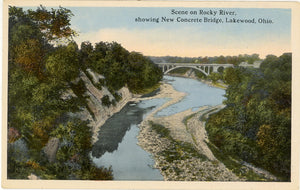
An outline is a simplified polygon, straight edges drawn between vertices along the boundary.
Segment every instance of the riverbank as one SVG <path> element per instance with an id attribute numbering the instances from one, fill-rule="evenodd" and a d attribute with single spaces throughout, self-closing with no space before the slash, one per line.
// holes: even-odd
<path id="1" fill-rule="evenodd" d="M 154 167 L 159 169 L 165 180 L 204 181 L 242 181 L 237 176 L 230 171 L 220 162 L 213 155 L 205 143 L 208 139 L 203 125 L 199 127 L 196 119 L 189 119 L 187 123 L 193 123 L 193 125 L 189 124 L 188 127 L 184 124 L 183 120 L 194 113 L 197 119 L 198 118 L 213 111 L 217 111 L 223 107 L 223 105 L 215 106 L 204 106 L 195 111 L 191 109 L 170 116 L 162 117 L 153 117 L 157 112 L 165 108 L 182 100 L 186 93 L 176 91 L 170 84 L 163 84 L 159 93 L 155 96 L 148 98 L 170 98 L 170 100 L 147 116 L 140 125 L 140 132 L 138 136 L 139 145 L 153 156 L 155 163 Z M 153 129 L 153 125 L 162 126 L 168 130 L 170 134 L 168 137 L 164 137 Z"/>
<path id="2" fill-rule="evenodd" d="M 164 98 L 166 97 L 172 99 L 169 101 L 164 105 L 158 110 L 161 110 L 165 108 L 182 100 L 186 94 L 185 93 L 174 90 L 172 86 L 164 83 L 157 85 L 152 88 L 143 90 L 143 94 L 147 95 L 135 94 L 129 92 L 128 88 L 124 87 L 117 92 L 122 95 L 122 99 L 115 105 L 117 106 L 106 107 L 99 104 L 100 100 L 104 95 L 109 95 L 112 99 L 113 97 L 104 86 L 102 90 L 96 90 L 91 81 L 87 77 L 83 72 L 81 77 L 85 82 L 87 86 L 88 92 L 93 100 L 89 104 L 90 109 L 94 114 L 95 118 L 93 118 L 87 110 L 82 111 L 79 115 L 82 118 L 88 118 L 92 131 L 93 136 L 92 137 L 92 143 L 94 144 L 98 139 L 98 134 L 101 128 L 106 121 L 113 115 L 119 112 L 127 103 L 132 102 L 138 102 L 144 100 L 158 98 Z M 213 83 L 209 81 L 200 79 L 193 74 L 189 76 L 185 76 L 180 75 L 179 77 L 189 78 L 197 80 L 210 86 L 217 87 L 213 85 Z M 91 75 L 99 78 L 98 74 L 89 71 Z M 152 94 L 152 92 L 157 92 L 159 90 L 155 96 L 148 96 L 148 94 Z M 176 76 L 176 74 L 173 75 Z"/>
<path id="3" fill-rule="evenodd" d="M 153 97 L 145 98 L 140 98 L 139 100 L 158 98 L 170 98 L 170 100 L 147 116 L 140 125 L 140 131 L 138 137 L 138 144 L 145 150 L 150 153 L 155 161 L 154 167 L 159 169 L 165 180 L 171 181 L 175 180 L 194 181 L 243 181 L 255 179 L 266 181 L 271 181 L 276 180 L 276 177 L 258 168 L 250 167 L 246 164 L 237 162 L 238 168 L 228 168 L 213 153 L 208 145 L 210 144 L 208 138 L 205 128 L 205 123 L 208 116 L 224 108 L 224 105 L 210 106 L 203 106 L 195 111 L 191 109 L 168 116 L 160 117 L 155 116 L 156 113 L 165 108 L 182 100 L 186 94 L 185 93 L 174 90 L 172 86 L 168 84 L 163 84 L 159 93 Z M 237 174 L 232 172 L 235 171 L 239 170 Z M 254 174 L 255 178 L 252 177 Z"/>
<path id="4" fill-rule="evenodd" d="M 152 155 L 155 164 L 151 163 L 150 165 L 158 169 L 165 180 L 204 181 L 232 181 L 261 180 L 261 178 L 253 173 L 258 171 L 251 168 L 241 161 L 233 160 L 229 156 L 224 155 L 209 142 L 205 127 L 205 123 L 208 116 L 224 108 L 224 105 L 210 106 L 202 106 L 208 104 L 211 96 L 217 94 L 215 91 L 208 95 L 204 93 L 213 89 L 218 91 L 219 89 L 212 88 L 206 86 L 205 90 L 195 91 L 194 87 L 192 92 L 184 90 L 187 79 L 181 79 L 179 84 L 177 80 L 169 79 L 170 84 L 166 83 L 162 83 L 159 89 L 154 92 L 151 96 L 131 97 L 127 102 L 132 102 L 127 106 L 135 109 L 129 109 L 131 112 L 122 109 L 124 117 L 117 121 L 124 130 L 118 141 L 115 134 L 120 133 L 119 128 L 111 132 L 114 144 L 110 144 L 110 139 L 104 139 L 108 137 L 107 130 L 101 138 L 104 142 L 99 142 L 96 147 L 96 151 L 93 151 L 93 156 L 100 158 L 106 150 L 105 148 L 109 147 L 109 152 L 117 150 L 118 146 L 127 130 L 125 126 L 127 121 L 136 121 L 136 124 L 140 123 L 139 126 L 138 142 L 134 142 Z M 163 99 L 160 105 L 149 107 L 151 110 L 146 117 L 140 115 L 138 121 L 135 112 L 143 115 L 142 110 L 138 111 L 134 106 L 140 106 L 136 104 L 141 101 L 151 100 L 149 99 Z M 187 100 L 193 100 L 193 104 L 181 105 Z M 249 175 L 256 176 L 249 179 Z M 115 124 L 107 124 L 110 126 L 115 126 Z M 191 94 L 197 95 L 191 98 Z M 157 116 L 166 114 L 168 116 Z M 180 90 L 175 90 L 173 86 Z M 201 100 L 206 100 L 202 104 Z M 247 172 L 247 175 L 241 174 Z M 220 100 L 217 104 L 221 104 Z M 128 122 L 128 126 L 132 125 Z M 190 83 L 196 86 L 196 84 Z M 179 91 L 185 91 L 186 93 Z M 186 109 L 185 111 L 179 111 Z"/>

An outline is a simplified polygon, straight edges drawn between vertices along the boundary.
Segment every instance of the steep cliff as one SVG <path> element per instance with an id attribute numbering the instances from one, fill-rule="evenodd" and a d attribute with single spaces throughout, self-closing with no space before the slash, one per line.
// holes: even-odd
<path id="1" fill-rule="evenodd" d="M 92 129 L 93 135 L 92 139 L 93 143 L 97 141 L 98 137 L 98 132 L 100 128 L 110 116 L 119 111 L 125 106 L 127 102 L 132 100 L 136 96 L 131 93 L 127 87 L 123 87 L 117 92 L 120 97 L 121 95 L 121 100 L 117 101 L 111 92 L 104 86 L 101 87 L 101 89 L 97 88 L 94 84 L 98 83 L 100 78 L 101 80 L 104 77 L 94 72 L 87 68 L 87 74 L 93 78 L 91 80 L 85 72 L 81 71 L 80 75 L 80 79 L 83 81 L 86 88 L 85 96 L 87 96 L 87 103 L 86 108 L 83 108 L 81 112 L 75 113 L 71 113 L 83 120 L 89 120 L 89 125 Z M 117 102 L 108 106 L 103 104 L 103 96 L 108 96 L 110 102 Z"/>

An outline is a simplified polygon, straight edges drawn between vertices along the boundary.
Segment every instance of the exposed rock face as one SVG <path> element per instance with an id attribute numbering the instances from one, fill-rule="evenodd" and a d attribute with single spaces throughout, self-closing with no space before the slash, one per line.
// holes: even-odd
<path id="1" fill-rule="evenodd" d="M 96 84 L 100 79 L 104 79 L 104 76 L 98 74 L 93 72 L 92 70 L 88 68 L 88 69 L 85 70 L 93 77 L 93 80 Z"/>
<path id="2" fill-rule="evenodd" d="M 89 124 L 92 129 L 93 135 L 93 144 L 97 141 L 98 132 L 100 128 L 110 116 L 119 111 L 125 106 L 128 101 L 132 100 L 134 97 L 132 93 L 130 93 L 129 89 L 126 87 L 121 88 L 118 92 L 123 98 L 118 102 L 117 102 L 115 106 L 111 105 L 107 107 L 103 105 L 101 99 L 106 95 L 108 96 L 110 101 L 115 99 L 109 90 L 104 86 L 100 90 L 93 85 L 92 81 L 88 78 L 84 72 L 80 72 L 80 77 L 84 82 L 87 90 L 85 94 L 90 98 L 87 99 L 88 103 L 88 107 L 92 114 L 85 108 L 82 112 L 74 114 L 83 120 L 89 120 L 91 124 Z M 104 77 L 88 69 L 89 74 L 93 77 L 94 82 Z"/>
<path id="3" fill-rule="evenodd" d="M 58 150 L 59 146 L 59 139 L 57 138 L 50 138 L 47 144 L 44 149 L 45 154 L 46 154 L 49 161 L 50 162 L 55 162 L 56 158 L 56 154 Z"/>

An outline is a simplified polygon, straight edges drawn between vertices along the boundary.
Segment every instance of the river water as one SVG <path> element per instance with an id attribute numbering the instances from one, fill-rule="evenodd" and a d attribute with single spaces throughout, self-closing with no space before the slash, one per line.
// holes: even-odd
<path id="1" fill-rule="evenodd" d="M 168 98 L 144 100 L 136 104 L 129 103 L 119 112 L 110 117 L 100 129 L 98 137 L 99 140 L 94 144 L 92 151 L 92 156 L 94 163 L 98 166 L 112 167 L 114 178 L 116 180 L 163 180 L 163 177 L 157 169 L 153 168 L 154 162 L 150 154 L 142 149 L 138 144 L 137 136 L 139 132 L 138 124 L 149 114 L 169 100 Z M 166 116 L 181 112 L 191 108 L 195 110 L 204 105 L 216 105 L 221 104 L 224 99 L 223 95 L 226 94 L 224 90 L 212 87 L 193 79 L 165 76 L 164 81 L 170 84 L 178 91 L 187 93 L 183 100 L 160 111 L 156 115 L 157 117 L 162 116 Z"/>

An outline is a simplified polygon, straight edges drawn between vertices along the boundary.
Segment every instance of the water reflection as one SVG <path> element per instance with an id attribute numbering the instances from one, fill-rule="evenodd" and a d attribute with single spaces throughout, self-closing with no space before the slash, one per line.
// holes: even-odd
<path id="1" fill-rule="evenodd" d="M 164 180 L 158 169 L 153 169 L 154 161 L 150 154 L 137 145 L 137 136 L 139 132 L 138 124 L 141 123 L 144 118 L 156 108 L 160 107 L 168 99 L 154 99 L 152 100 L 146 100 L 137 104 L 129 103 L 118 113 L 109 118 L 105 124 L 101 128 L 99 132 L 98 140 L 94 145 L 92 151 L 93 162 L 98 166 L 112 167 L 114 178 L 116 180 Z"/>
<path id="2" fill-rule="evenodd" d="M 101 128 L 99 132 L 98 139 L 98 140 L 94 145 L 92 149 L 92 156 L 98 158 L 102 156 L 105 152 L 112 152 L 118 149 L 119 143 L 123 141 L 124 136 L 128 130 L 130 130 L 131 126 L 139 124 L 143 119 L 143 115 L 149 110 L 153 109 L 153 106 L 146 109 L 139 108 L 138 106 L 133 106 L 129 105 L 132 103 L 129 103 L 119 112 L 115 114 L 109 119 L 106 122 Z"/>
<path id="3" fill-rule="evenodd" d="M 115 180 L 164 180 L 158 169 L 153 169 L 154 162 L 150 154 L 145 151 L 139 146 L 137 144 L 138 141 L 136 137 L 139 132 L 138 124 L 149 114 L 169 100 L 168 98 L 160 99 L 144 100 L 137 104 L 129 103 L 119 112 L 110 117 L 100 129 L 98 137 L 99 140 L 95 143 L 92 150 L 93 162 L 98 166 L 112 167 Z M 222 103 L 223 97 L 225 90 L 214 88 L 195 80 L 175 77 L 165 77 L 166 80 L 177 90 L 188 94 L 183 100 L 164 109 L 158 112 L 157 116 L 162 116 L 174 114 L 191 108 L 197 108 L 204 105 L 216 105 Z"/>

